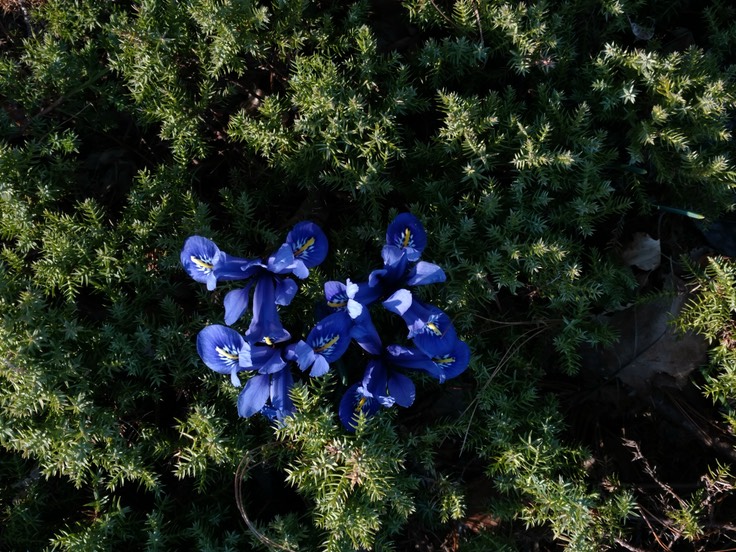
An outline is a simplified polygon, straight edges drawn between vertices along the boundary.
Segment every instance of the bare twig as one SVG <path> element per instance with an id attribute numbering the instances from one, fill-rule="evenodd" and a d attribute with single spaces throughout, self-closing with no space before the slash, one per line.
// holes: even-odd
<path id="1" fill-rule="evenodd" d="M 622 444 L 633 451 L 633 460 L 637 460 L 641 462 L 644 468 L 645 473 L 658 485 L 658 487 L 675 500 L 683 508 L 687 506 L 687 505 L 674 491 L 670 486 L 662 481 L 656 476 L 655 469 L 651 466 L 647 460 L 642 454 L 638 444 L 636 441 L 622 438 Z"/>
<path id="2" fill-rule="evenodd" d="M 642 513 L 641 517 L 649 528 L 651 534 L 662 549 L 666 552 L 671 552 L 671 547 L 668 545 L 662 542 L 649 521 L 648 516 L 656 520 L 661 525 L 671 529 L 670 527 L 655 516 L 645 508 L 639 504 L 639 509 Z"/>
<path id="3" fill-rule="evenodd" d="M 242 494 L 242 481 L 244 480 L 253 459 L 252 452 L 248 451 L 243 457 L 236 471 L 234 481 L 234 488 L 236 503 L 239 511 L 248 528 L 255 537 L 262 543 L 273 550 L 279 550 L 285 552 L 297 552 L 290 548 L 274 541 L 259 531 L 249 518 L 244 506 Z M 256 466 L 262 463 L 262 461 L 253 465 Z"/>
<path id="4" fill-rule="evenodd" d="M 437 5 L 434 0 L 429 0 L 432 5 L 439 14 L 451 25 L 457 28 L 457 24 L 453 21 L 446 15 L 440 9 Z"/>
<path id="5" fill-rule="evenodd" d="M 645 550 L 631 545 L 619 538 L 615 538 L 614 540 L 616 544 L 617 544 L 623 548 L 632 552 L 649 552 Z"/>
<path id="6" fill-rule="evenodd" d="M 474 13 L 478 27 L 480 40 L 480 45 L 482 49 L 484 46 L 484 39 L 481 20 L 480 15 L 479 8 L 477 0 L 473 0 L 473 9 Z"/>

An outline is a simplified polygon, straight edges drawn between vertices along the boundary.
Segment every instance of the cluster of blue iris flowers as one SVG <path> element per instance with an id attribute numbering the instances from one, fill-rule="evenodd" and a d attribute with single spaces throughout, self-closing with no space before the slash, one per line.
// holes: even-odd
<path id="1" fill-rule="evenodd" d="M 331 281 L 324 286 L 327 315 L 314 326 L 305 339 L 294 342 L 280 321 L 278 307 L 288 307 L 299 289 L 293 277 L 307 279 L 310 269 L 323 262 L 328 253 L 328 241 L 323 231 L 314 223 L 307 221 L 297 223 L 288 234 L 285 243 L 266 260 L 234 257 L 220 250 L 214 242 L 201 236 L 191 236 L 186 240 L 180 256 L 183 267 L 194 280 L 214 290 L 218 282 L 244 280 L 245 286 L 228 291 L 224 299 L 225 325 L 208 325 L 197 336 L 197 350 L 204 363 L 215 372 L 229 375 L 234 386 L 241 387 L 240 372 L 252 372 L 239 395 L 237 404 L 239 415 L 245 418 L 257 413 L 279 421 L 295 411 L 289 392 L 294 383 L 292 365 L 315 378 L 329 373 L 331 364 L 343 356 L 353 341 L 362 349 L 368 358 L 362 379 L 349 387 L 340 402 L 339 415 L 346 430 L 353 431 L 360 413 L 367 417 L 395 404 L 408 408 L 415 400 L 415 386 L 405 371 L 422 371 L 441 383 L 462 373 L 468 367 L 470 352 L 468 345 L 459 338 L 448 315 L 438 308 L 420 301 L 408 288 L 445 281 L 445 275 L 440 266 L 420 259 L 427 243 L 427 235 L 420 221 L 410 213 L 401 213 L 389 224 L 382 253 L 383 267 L 372 271 L 366 281 L 360 283 Z M 407 327 L 410 346 L 395 344 L 384 347 L 371 318 L 369 307 L 379 302 L 386 309 L 402 318 Z M 244 335 L 231 328 L 251 306 L 250 324 Z"/>

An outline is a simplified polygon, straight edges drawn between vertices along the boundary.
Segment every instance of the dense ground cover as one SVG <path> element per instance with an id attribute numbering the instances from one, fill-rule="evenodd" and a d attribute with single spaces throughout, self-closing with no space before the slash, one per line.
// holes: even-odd
<path id="1" fill-rule="evenodd" d="M 1 5 L 0 128 L 0 550 L 249 550 L 715 550 L 733 548 L 736 368 L 733 316 L 736 306 L 732 210 L 736 11 L 727 1 L 583 0 L 520 2 L 473 0 L 252 1 L 248 0 L 6 1 Z M 329 255 L 302 280 L 293 303 L 279 311 L 284 327 L 303 340 L 316 323 L 326 281 L 364 280 L 379 265 L 388 223 L 400 212 L 413 212 L 428 232 L 424 258 L 442 267 L 447 281 L 418 288 L 417 296 L 442 308 L 472 352 L 469 369 L 445 383 L 412 372 L 417 397 L 412 407 L 384 409 L 349 433 L 336 415 L 342 395 L 364 368 L 362 352 L 348 354 L 317 379 L 293 367 L 295 414 L 276 424 L 261 416 L 239 418 L 231 379 L 208 370 L 197 354 L 196 337 L 207 324 L 223 324 L 222 299 L 237 283 L 220 282 L 212 293 L 189 278 L 179 260 L 187 236 L 204 235 L 233 256 L 268 257 L 299 220 L 315 221 L 329 240 Z M 379 309 L 370 311 L 382 333 L 406 333 L 401 319 Z M 232 326 L 245 332 L 248 317 Z"/>

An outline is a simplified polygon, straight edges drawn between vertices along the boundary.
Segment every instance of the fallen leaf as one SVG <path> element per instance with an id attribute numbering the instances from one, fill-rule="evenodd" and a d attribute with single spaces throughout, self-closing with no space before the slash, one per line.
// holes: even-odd
<path id="1" fill-rule="evenodd" d="M 647 233 L 639 232 L 634 235 L 632 242 L 622 251 L 622 257 L 625 263 L 630 266 L 635 266 L 640 269 L 646 271 L 652 271 L 659 267 L 661 260 L 661 251 L 660 240 L 656 240 L 652 238 Z"/>
<path id="2" fill-rule="evenodd" d="M 584 353 L 584 367 L 592 371 L 597 371 L 606 377 L 615 377 L 638 393 L 645 394 L 654 386 L 659 386 L 666 380 L 675 387 L 681 388 L 686 384 L 690 374 L 707 362 L 708 344 L 703 337 L 694 333 L 680 333 L 670 324 L 688 298 L 688 294 L 681 293 L 672 298 L 663 298 L 644 304 L 635 305 L 625 310 L 606 315 L 601 315 L 599 319 L 616 331 L 620 339 L 610 347 L 599 351 L 588 351 Z"/>

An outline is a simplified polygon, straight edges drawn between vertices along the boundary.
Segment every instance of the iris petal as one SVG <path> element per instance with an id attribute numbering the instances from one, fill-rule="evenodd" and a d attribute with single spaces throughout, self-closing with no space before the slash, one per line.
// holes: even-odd
<path id="1" fill-rule="evenodd" d="M 317 354 L 319 355 L 315 355 L 315 359 L 310 372 L 310 376 L 315 377 L 319 377 L 325 375 L 329 370 L 329 364 L 323 355 Z"/>
<path id="2" fill-rule="evenodd" d="M 295 259 L 293 266 L 292 273 L 296 276 L 301 279 L 306 279 L 309 275 L 309 269 L 303 261 L 299 259 Z"/>
<path id="3" fill-rule="evenodd" d="M 280 321 L 275 300 L 275 283 L 272 275 L 264 274 L 256 281 L 253 299 L 253 317 L 246 335 L 250 342 L 265 342 L 269 345 L 290 339 L 290 334 L 283 327 Z"/>
<path id="4" fill-rule="evenodd" d="M 222 325 L 210 325 L 201 330 L 197 337 L 197 350 L 204 363 L 214 371 L 223 374 L 230 374 L 239 370 L 239 359 L 241 350 L 246 347 L 246 342 L 237 331 Z"/>
<path id="5" fill-rule="evenodd" d="M 214 290 L 218 280 L 226 281 L 244 279 L 248 277 L 246 271 L 251 265 L 258 264 L 258 260 L 251 260 L 231 256 L 220 250 L 214 242 L 201 236 L 191 236 L 185 242 L 180 255 L 180 260 L 187 273 L 196 281 L 207 285 L 208 290 Z"/>
<path id="6" fill-rule="evenodd" d="M 348 297 L 347 294 L 346 285 L 337 281 L 329 281 L 324 284 L 325 299 L 331 308 L 343 308 L 346 306 Z"/>
<path id="7" fill-rule="evenodd" d="M 350 330 L 352 322 L 349 316 L 344 312 L 338 312 L 328 316 L 319 322 L 310 332 L 306 340 L 307 343 L 311 346 L 315 353 L 323 355 L 328 362 L 332 362 L 338 359 L 344 354 L 348 347 L 350 342 Z"/>
<path id="8" fill-rule="evenodd" d="M 270 374 L 278 372 L 285 368 L 286 364 L 281 355 L 281 349 L 261 345 L 251 346 L 252 369 L 256 369 L 261 374 Z"/>
<path id="9" fill-rule="evenodd" d="M 294 262 L 294 257 L 292 249 L 289 244 L 283 244 L 274 254 L 270 256 L 267 262 L 267 266 L 268 270 L 276 274 L 281 274 L 291 272 L 291 268 Z"/>
<path id="10" fill-rule="evenodd" d="M 227 293 L 224 299 L 225 316 L 224 318 L 226 325 L 231 325 L 239 319 L 248 307 L 249 303 L 251 283 L 248 283 L 244 288 L 233 290 Z"/>
<path id="11" fill-rule="evenodd" d="M 427 235 L 419 219 L 410 213 L 401 213 L 389 224 L 386 235 L 386 243 L 400 248 L 406 251 L 410 261 L 414 261 L 418 260 L 426 246 L 427 242 Z"/>
<path id="12" fill-rule="evenodd" d="M 289 392 L 294 383 L 292 375 L 289 370 L 283 370 L 271 376 L 269 395 L 270 393 L 270 405 L 265 406 L 262 411 L 268 418 L 281 420 L 294 412 L 294 405 L 289 395 Z"/>
<path id="13" fill-rule="evenodd" d="M 218 251 L 213 259 L 214 268 L 212 273 L 217 281 L 229 281 L 245 279 L 248 277 L 247 271 L 250 266 L 260 264 L 258 260 L 252 260 L 232 256 L 222 251 Z"/>
<path id="14" fill-rule="evenodd" d="M 196 281 L 200 283 L 207 283 L 207 278 L 211 274 L 214 267 L 213 259 L 219 250 L 214 242 L 206 238 L 194 235 L 188 238 L 185 242 L 180 255 L 180 260 L 183 267 L 190 276 Z"/>
<path id="15" fill-rule="evenodd" d="M 411 292 L 405 289 L 399 289 L 383 302 L 383 306 L 388 310 L 403 317 L 410 308 L 412 306 L 413 300 Z"/>
<path id="16" fill-rule="evenodd" d="M 425 371 L 434 375 L 437 370 L 435 365 L 430 357 L 417 348 L 410 348 L 397 345 L 389 345 L 386 350 L 391 363 L 404 368 L 419 370 Z"/>
<path id="17" fill-rule="evenodd" d="M 390 244 L 383 246 L 381 254 L 385 266 L 396 267 L 403 265 L 405 269 L 408 260 L 406 257 L 406 252 L 401 248 Z"/>
<path id="18" fill-rule="evenodd" d="M 250 378 L 246 383 L 238 398 L 237 405 L 239 416 L 246 418 L 262 410 L 269 398 L 270 392 L 270 376 L 258 374 Z"/>
<path id="19" fill-rule="evenodd" d="M 417 348 L 409 348 L 397 345 L 392 345 L 386 348 L 391 363 L 405 368 L 421 370 L 436 378 L 442 383 L 461 374 L 468 367 L 470 356 L 470 350 L 468 344 L 456 338 L 453 343 L 452 349 L 440 355 L 430 356 Z"/>
<path id="20" fill-rule="evenodd" d="M 444 374 L 446 379 L 450 379 L 456 377 L 466 370 L 469 364 L 471 351 L 469 346 L 464 341 L 458 340 L 452 352 L 448 354 L 445 360 L 448 358 L 452 359 L 451 362 L 444 362 L 442 365 Z M 435 364 L 439 364 L 443 362 L 443 359 L 439 357 L 435 357 L 433 360 Z"/>
<path id="21" fill-rule="evenodd" d="M 410 271 L 405 284 L 412 286 L 419 285 L 425 285 L 435 283 L 443 282 L 446 280 L 446 276 L 443 270 L 438 265 L 420 260 Z"/>
<path id="22" fill-rule="evenodd" d="M 296 282 L 289 278 L 284 278 L 277 281 L 275 291 L 275 301 L 277 305 L 288 306 L 296 294 L 298 289 Z"/>
<path id="23" fill-rule="evenodd" d="M 303 221 L 294 226 L 287 236 L 286 241 L 292 249 L 294 258 L 302 261 L 307 269 L 314 267 L 322 263 L 327 256 L 328 248 L 328 241 L 323 231 L 314 223 L 310 221 Z"/>
<path id="24" fill-rule="evenodd" d="M 412 380 L 407 376 L 396 371 L 393 371 L 389 376 L 387 385 L 389 394 L 395 399 L 396 404 L 403 407 L 408 407 L 413 404 L 415 397 L 415 386 Z"/>
<path id="25" fill-rule="evenodd" d="M 350 335 L 367 353 L 378 356 L 381 352 L 381 343 L 380 338 L 370 316 L 369 312 L 366 310 L 360 317 L 356 319 L 350 331 Z"/>
<path id="26" fill-rule="evenodd" d="M 293 349 L 297 364 L 302 371 L 306 370 L 308 368 L 314 363 L 315 355 L 312 347 L 303 341 L 299 341 L 294 347 Z"/>

